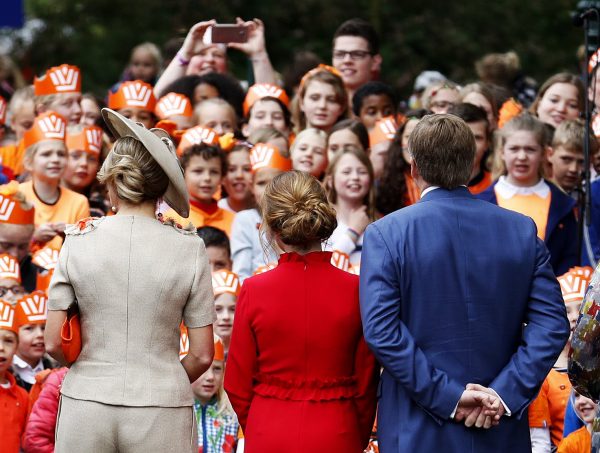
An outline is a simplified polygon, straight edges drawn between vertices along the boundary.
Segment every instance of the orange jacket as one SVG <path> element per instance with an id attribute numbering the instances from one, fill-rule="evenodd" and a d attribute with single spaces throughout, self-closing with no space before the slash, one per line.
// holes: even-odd
<path id="1" fill-rule="evenodd" d="M 552 369 L 543 383 L 539 394 L 530 407 L 529 412 L 529 423 L 531 428 L 539 428 L 548 427 L 550 430 L 552 445 L 558 445 L 562 439 L 563 435 L 564 422 L 565 412 L 568 400 L 572 387 L 566 372 L 559 372 Z"/>
<path id="2" fill-rule="evenodd" d="M 7 453 L 18 453 L 20 448 L 22 434 L 24 433 L 29 411 L 29 400 L 27 392 L 16 384 L 15 378 L 9 373 L 5 373 L 11 387 L 7 388 L 0 387 L 0 439 L 2 439 L 2 452 Z"/>
<path id="3" fill-rule="evenodd" d="M 563 439 L 558 447 L 557 453 L 586 453 L 591 452 L 591 435 L 588 430 L 586 426 L 583 427 L 573 432 Z"/>

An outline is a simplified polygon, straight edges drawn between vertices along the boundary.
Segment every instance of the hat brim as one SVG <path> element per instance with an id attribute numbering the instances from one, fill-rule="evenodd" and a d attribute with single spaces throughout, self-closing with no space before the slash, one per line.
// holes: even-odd
<path id="1" fill-rule="evenodd" d="M 119 138 L 128 136 L 139 140 L 161 167 L 169 179 L 169 184 L 163 197 L 167 204 L 171 207 L 182 217 L 187 218 L 189 214 L 190 207 L 189 198 L 184 178 L 184 172 L 176 155 L 167 144 L 162 141 L 161 137 L 169 137 L 168 133 L 160 129 L 155 129 L 149 130 L 142 126 L 126 118 L 122 115 L 108 108 L 102 108 L 102 115 L 109 129 L 116 138 Z"/>

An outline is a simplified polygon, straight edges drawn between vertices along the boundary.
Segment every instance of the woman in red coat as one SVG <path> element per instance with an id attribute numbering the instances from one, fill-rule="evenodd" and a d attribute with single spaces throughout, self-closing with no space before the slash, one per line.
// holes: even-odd
<path id="1" fill-rule="evenodd" d="M 246 280 L 239 297 L 225 376 L 225 387 L 245 434 L 245 453 L 298 452 L 317 451 L 359 453 L 367 446 L 375 414 L 378 367 L 363 338 L 358 299 L 358 277 L 331 266 L 331 252 L 321 252 L 321 245 L 336 228 L 336 216 L 317 180 L 301 172 L 292 171 L 278 176 L 267 186 L 262 200 L 263 226 L 271 239 L 283 252 L 275 269 Z"/>

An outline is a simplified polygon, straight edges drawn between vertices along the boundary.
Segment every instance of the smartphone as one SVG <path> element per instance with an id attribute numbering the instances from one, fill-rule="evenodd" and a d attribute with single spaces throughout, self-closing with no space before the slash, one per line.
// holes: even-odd
<path id="1" fill-rule="evenodd" d="M 233 24 L 218 24 L 209 28 L 206 33 L 203 40 L 206 44 L 213 43 L 245 43 L 248 39 L 248 31 L 246 26 Z"/>

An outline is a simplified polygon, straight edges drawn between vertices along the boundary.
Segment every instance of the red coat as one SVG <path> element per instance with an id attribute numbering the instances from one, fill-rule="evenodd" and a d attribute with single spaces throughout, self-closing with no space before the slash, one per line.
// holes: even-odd
<path id="1" fill-rule="evenodd" d="M 60 391 L 60 386 L 69 368 L 60 368 L 49 375 L 46 379 L 38 398 L 32 408 L 23 439 L 23 450 L 28 453 L 50 453 L 54 452 L 55 438 L 55 431 L 59 401 Z"/>
<path id="2" fill-rule="evenodd" d="M 283 254 L 276 269 L 247 279 L 244 283 L 238 302 L 225 376 L 225 387 L 245 434 L 245 453 L 326 451 L 331 452 L 360 453 L 367 446 L 375 414 L 378 367 L 363 338 L 358 297 L 358 277 L 335 268 L 330 264 L 331 252 L 315 252 L 303 256 L 295 253 Z"/>

